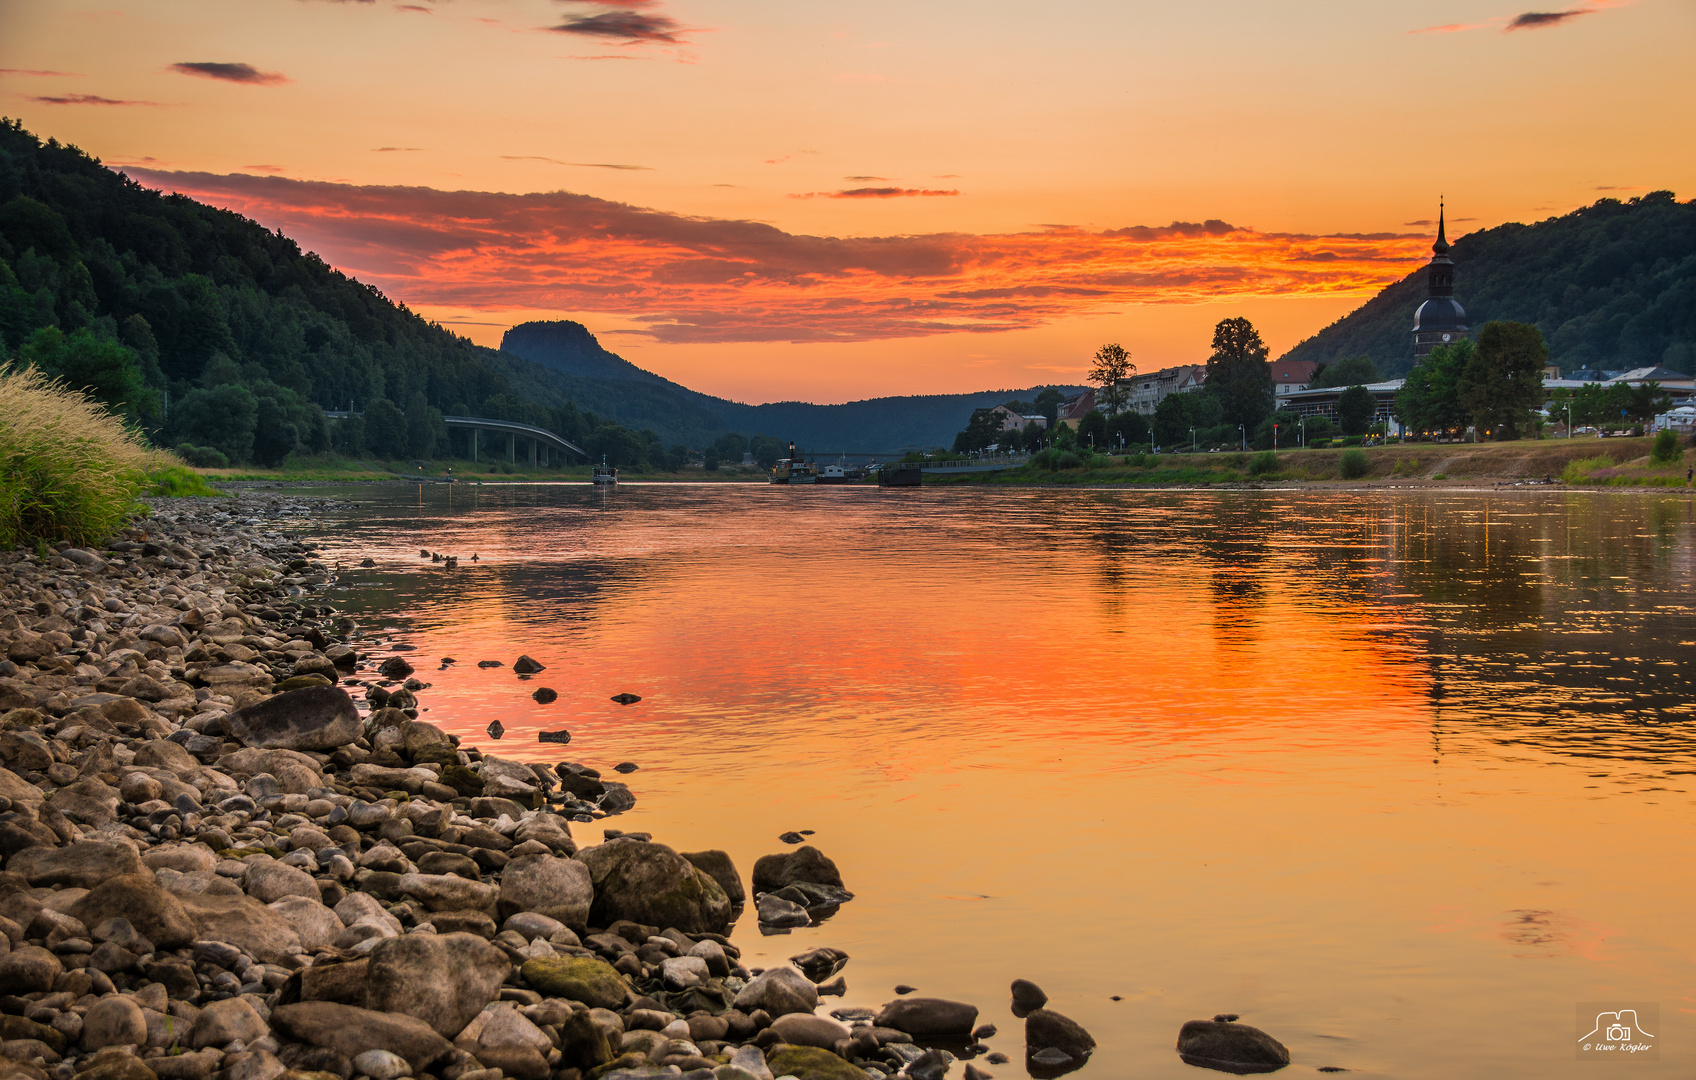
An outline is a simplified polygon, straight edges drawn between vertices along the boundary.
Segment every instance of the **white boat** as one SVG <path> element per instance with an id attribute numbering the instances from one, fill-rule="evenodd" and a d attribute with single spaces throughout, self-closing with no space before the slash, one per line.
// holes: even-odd
<path id="1" fill-rule="evenodd" d="M 594 485 L 615 485 L 617 481 L 617 469 L 607 464 L 603 455 L 603 462 L 594 466 L 591 481 Z"/>

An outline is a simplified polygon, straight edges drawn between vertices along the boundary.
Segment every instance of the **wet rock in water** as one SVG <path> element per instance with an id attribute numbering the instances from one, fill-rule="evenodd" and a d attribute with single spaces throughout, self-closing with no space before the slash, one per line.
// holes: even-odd
<path id="1" fill-rule="evenodd" d="M 1268 1072 L 1288 1065 L 1290 1060 L 1288 1049 L 1267 1033 L 1251 1026 L 1232 1022 L 1198 1020 L 1185 1023 L 1180 1030 L 1176 1047 L 1182 1059 L 1189 1064 L 1232 1072 Z"/>
<path id="2" fill-rule="evenodd" d="M 1047 1067 L 1051 1069 L 1073 1063 L 1074 1057 L 1057 1048 L 1051 1047 L 1044 1047 L 1028 1054 L 1028 1061 L 1037 1066 Z"/>
<path id="3" fill-rule="evenodd" d="M 818 1007 L 817 987 L 794 968 L 781 967 L 770 969 L 753 978 L 737 993 L 733 1004 L 736 1009 L 750 1015 L 756 1010 L 761 1010 L 773 1017 L 796 1013 L 810 1014 Z"/>
<path id="4" fill-rule="evenodd" d="M 973 1030 L 972 1034 L 972 1038 L 979 1041 L 993 1037 L 999 1032 L 994 1024 L 984 1024 Z"/>
<path id="5" fill-rule="evenodd" d="M 492 738 L 498 740 L 504 735 L 505 728 L 498 719 L 490 722 L 486 729 L 488 735 Z"/>
<path id="6" fill-rule="evenodd" d="M 1240 1015 L 1232 1013 L 1225 1013 L 1221 1014 L 1217 1014 L 1212 1018 L 1215 1023 L 1226 1023 L 1233 1022 L 1240 1019 Z"/>
<path id="7" fill-rule="evenodd" d="M 514 672 L 520 674 L 535 674 L 545 670 L 545 666 L 527 655 L 521 655 L 513 664 Z"/>
<path id="8" fill-rule="evenodd" d="M 904 995 L 914 993 L 918 988 L 907 984 L 898 984 L 893 988 L 893 992 L 899 995 Z"/>
<path id="9" fill-rule="evenodd" d="M 503 950 L 474 934 L 465 933 L 414 934 L 382 941 L 369 953 L 366 1006 L 374 1010 L 417 1017 L 443 1036 L 455 1036 L 496 996 L 513 965 Z"/>
<path id="10" fill-rule="evenodd" d="M 758 922 L 762 928 L 774 928 L 779 929 L 811 926 L 812 919 L 804 906 L 776 895 L 768 893 L 760 896 L 756 908 Z"/>
<path id="11" fill-rule="evenodd" d="M 628 705 L 633 704 L 642 700 L 640 696 L 625 692 L 613 696 L 610 700 L 623 705 Z"/>
<path id="12" fill-rule="evenodd" d="M 414 673 L 414 667 L 403 658 L 398 656 L 391 656 L 378 666 L 378 673 L 386 679 L 401 680 Z"/>
<path id="13" fill-rule="evenodd" d="M 614 771 L 624 774 L 631 773 L 638 770 L 639 766 L 635 763 L 626 761 L 618 764 L 614 766 Z"/>
<path id="14" fill-rule="evenodd" d="M 1036 983 L 1023 979 L 1015 979 L 1011 985 L 1012 1003 L 1012 1011 L 1016 1017 L 1023 1018 L 1032 1012 L 1043 1007 L 1049 1001 L 1046 994 Z"/>
<path id="15" fill-rule="evenodd" d="M 1005 1064 L 1009 1062 L 1010 1058 L 1002 1052 L 996 1051 L 986 1056 L 985 1061 L 990 1064 Z"/>
<path id="16" fill-rule="evenodd" d="M 952 1039 L 964 1040 L 969 1038 L 979 1012 L 975 1005 L 938 998 L 904 998 L 887 1004 L 879 1013 L 875 1022 L 876 1026 L 892 1028 L 905 1032 L 917 1039 L 947 1040 Z"/>
<path id="17" fill-rule="evenodd" d="M 732 904 L 741 904 L 747 898 L 739 875 L 728 853 L 717 848 L 696 852 L 680 852 L 683 858 L 710 876 L 717 882 Z"/>
<path id="18" fill-rule="evenodd" d="M 686 934 L 723 933 L 729 926 L 732 906 L 722 887 L 711 877 L 665 845 L 621 838 L 581 850 L 576 857 L 590 870 L 594 892 L 590 923 L 606 927 L 622 918 L 646 925 L 674 928 Z"/>
<path id="19" fill-rule="evenodd" d="M 623 976 L 610 965 L 598 958 L 570 956 L 534 959 L 527 961 L 520 970 L 520 976 L 524 983 L 548 997 L 557 997 L 581 1002 L 593 1008 L 619 1008 L 623 1006 L 631 989 Z"/>
<path id="20" fill-rule="evenodd" d="M 936 1048 L 926 1050 L 906 1066 L 905 1072 L 911 1080 L 942 1080 L 954 1060 L 951 1054 Z"/>
<path id="21" fill-rule="evenodd" d="M 764 856 L 757 860 L 753 869 L 753 887 L 755 892 L 775 892 L 791 884 L 812 883 L 843 888 L 843 881 L 835 864 L 812 845 L 804 845 L 790 852 Z"/>
<path id="22" fill-rule="evenodd" d="M 849 960 L 849 955 L 845 952 L 832 948 L 819 948 L 788 958 L 814 983 L 822 982 L 843 969 Z"/>
<path id="23" fill-rule="evenodd" d="M 847 983 L 844 976 L 839 975 L 834 978 L 819 984 L 818 991 L 821 996 L 845 996 L 847 989 Z"/>
<path id="24" fill-rule="evenodd" d="M 969 1063 L 965 1065 L 964 1074 L 965 1080 L 992 1080 L 993 1074 L 984 1071 Z"/>
<path id="25" fill-rule="evenodd" d="M 552 703 L 558 699 L 558 693 L 553 689 L 546 687 L 540 687 L 531 694 L 533 700 L 540 704 L 548 704 Z"/>
<path id="26" fill-rule="evenodd" d="M 486 669 L 498 668 L 504 666 L 503 662 L 496 660 L 485 660 L 478 662 L 477 667 Z"/>
<path id="27" fill-rule="evenodd" d="M 1029 1014 L 1025 1022 L 1025 1038 L 1028 1054 L 1044 1048 L 1056 1049 L 1074 1058 L 1086 1058 L 1095 1048 L 1095 1040 L 1081 1025 L 1066 1016 L 1045 1008 L 1039 1008 Z"/>
<path id="28" fill-rule="evenodd" d="M 375 560 L 371 558 L 365 558 L 361 560 L 360 565 L 363 568 L 374 568 L 376 565 Z"/>
<path id="29" fill-rule="evenodd" d="M 303 751 L 331 751 L 355 741 L 362 734 L 362 721 L 356 705 L 345 691 L 327 684 L 284 692 L 227 715 L 224 722 L 229 734 L 249 747 Z"/>
<path id="30" fill-rule="evenodd" d="M 789 844 L 798 844 L 803 843 L 804 837 L 798 832 L 791 831 L 781 834 L 778 838 L 781 842 Z"/>
<path id="31" fill-rule="evenodd" d="M 571 741 L 571 734 L 569 730 L 562 729 L 558 731 L 548 732 L 539 732 L 536 740 L 540 743 L 566 744 Z"/>
<path id="32" fill-rule="evenodd" d="M 772 1075 L 778 1077 L 793 1076 L 800 1080 L 869 1080 L 868 1073 L 828 1050 L 816 1047 L 785 1045 L 768 1059 L 767 1066 Z"/>

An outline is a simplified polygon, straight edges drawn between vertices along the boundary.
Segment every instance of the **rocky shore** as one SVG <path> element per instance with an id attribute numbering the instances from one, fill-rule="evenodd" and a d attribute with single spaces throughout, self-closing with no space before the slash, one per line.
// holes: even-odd
<path id="1" fill-rule="evenodd" d="M 821 998 L 843 993 L 846 953 L 817 948 L 769 971 L 746 967 L 728 934 L 750 893 L 726 852 L 677 852 L 647 836 L 599 826 L 600 843 L 583 844 L 572 834 L 635 804 L 629 788 L 579 763 L 530 764 L 483 753 L 418 717 L 418 683 L 404 653 L 373 656 L 319 592 L 333 574 L 285 524 L 323 507 L 311 498 L 249 492 L 235 499 L 165 502 L 102 548 L 0 553 L 0 1003 L 0 1078 L 116 1080 L 400 1080 L 592 1080 L 684 1075 L 694 1080 L 870 1080 L 989 1076 L 978 1064 L 1000 1064 L 973 1004 L 900 995 L 879 1010 L 844 1008 L 819 1016 Z M 805 845 L 757 861 L 750 892 L 764 928 L 799 927 L 851 896 L 830 859 Z M 1013 986 L 1030 1072 L 1051 1077 L 1083 1066 L 1096 1043 L 1028 983 Z M 1219 1018 L 1191 1033 L 1186 1061 L 1287 1064 L 1283 1047 L 1254 1029 Z"/>

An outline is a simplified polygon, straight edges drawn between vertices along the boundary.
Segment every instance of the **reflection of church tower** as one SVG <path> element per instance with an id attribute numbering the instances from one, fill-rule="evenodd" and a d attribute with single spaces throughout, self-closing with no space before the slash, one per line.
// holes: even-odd
<path id="1" fill-rule="evenodd" d="M 1444 231 L 1443 209 L 1440 203 L 1439 230 L 1433 249 L 1434 254 L 1427 271 L 1427 298 L 1416 311 L 1413 332 L 1414 353 L 1417 358 L 1422 358 L 1436 347 L 1464 340 L 1468 333 L 1465 311 L 1454 299 L 1454 269 Z"/>

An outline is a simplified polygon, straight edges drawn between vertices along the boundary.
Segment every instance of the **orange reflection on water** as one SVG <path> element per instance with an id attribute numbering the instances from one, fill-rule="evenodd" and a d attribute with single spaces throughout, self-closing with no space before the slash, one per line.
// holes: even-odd
<path id="1" fill-rule="evenodd" d="M 1011 978 L 1034 978 L 1103 1045 L 1087 1071 L 1102 1076 L 1188 1076 L 1169 1048 L 1181 1021 L 1233 1010 L 1287 1042 L 1301 1071 L 1322 1065 L 1404 1076 L 1568 1075 L 1572 1003 L 1617 995 L 1664 1002 L 1670 1038 L 1696 1038 L 1696 1026 L 1673 1016 L 1696 945 L 1688 920 L 1692 680 L 1677 643 L 1694 640 L 1690 503 L 1561 495 L 802 490 L 652 486 L 603 495 L 564 487 L 427 493 L 420 506 L 377 505 L 323 530 L 345 566 L 374 556 L 378 569 L 347 574 L 341 599 L 382 639 L 416 643 L 426 717 L 490 753 L 533 760 L 635 761 L 636 810 L 606 823 L 684 848 L 724 847 L 745 873 L 789 829 L 810 828 L 858 896 L 823 926 L 765 939 L 745 915 L 736 938 L 762 964 L 820 944 L 851 952 L 849 1004 L 881 1005 L 895 981 L 979 1003 L 1016 1059 L 1018 1027 L 1003 1002 Z M 420 546 L 482 555 L 451 573 L 418 561 Z M 1668 1052 L 1641 1075 L 1672 1075 L 1692 1058 Z M 548 666 L 531 680 L 509 670 L 520 652 Z M 536 743 L 537 731 L 570 729 L 570 747 Z M 541 684 L 561 694 L 546 707 L 528 697 Z M 607 700 L 621 690 L 644 697 L 628 708 Z M 597 841 L 601 825 L 578 825 L 581 842 Z"/>

